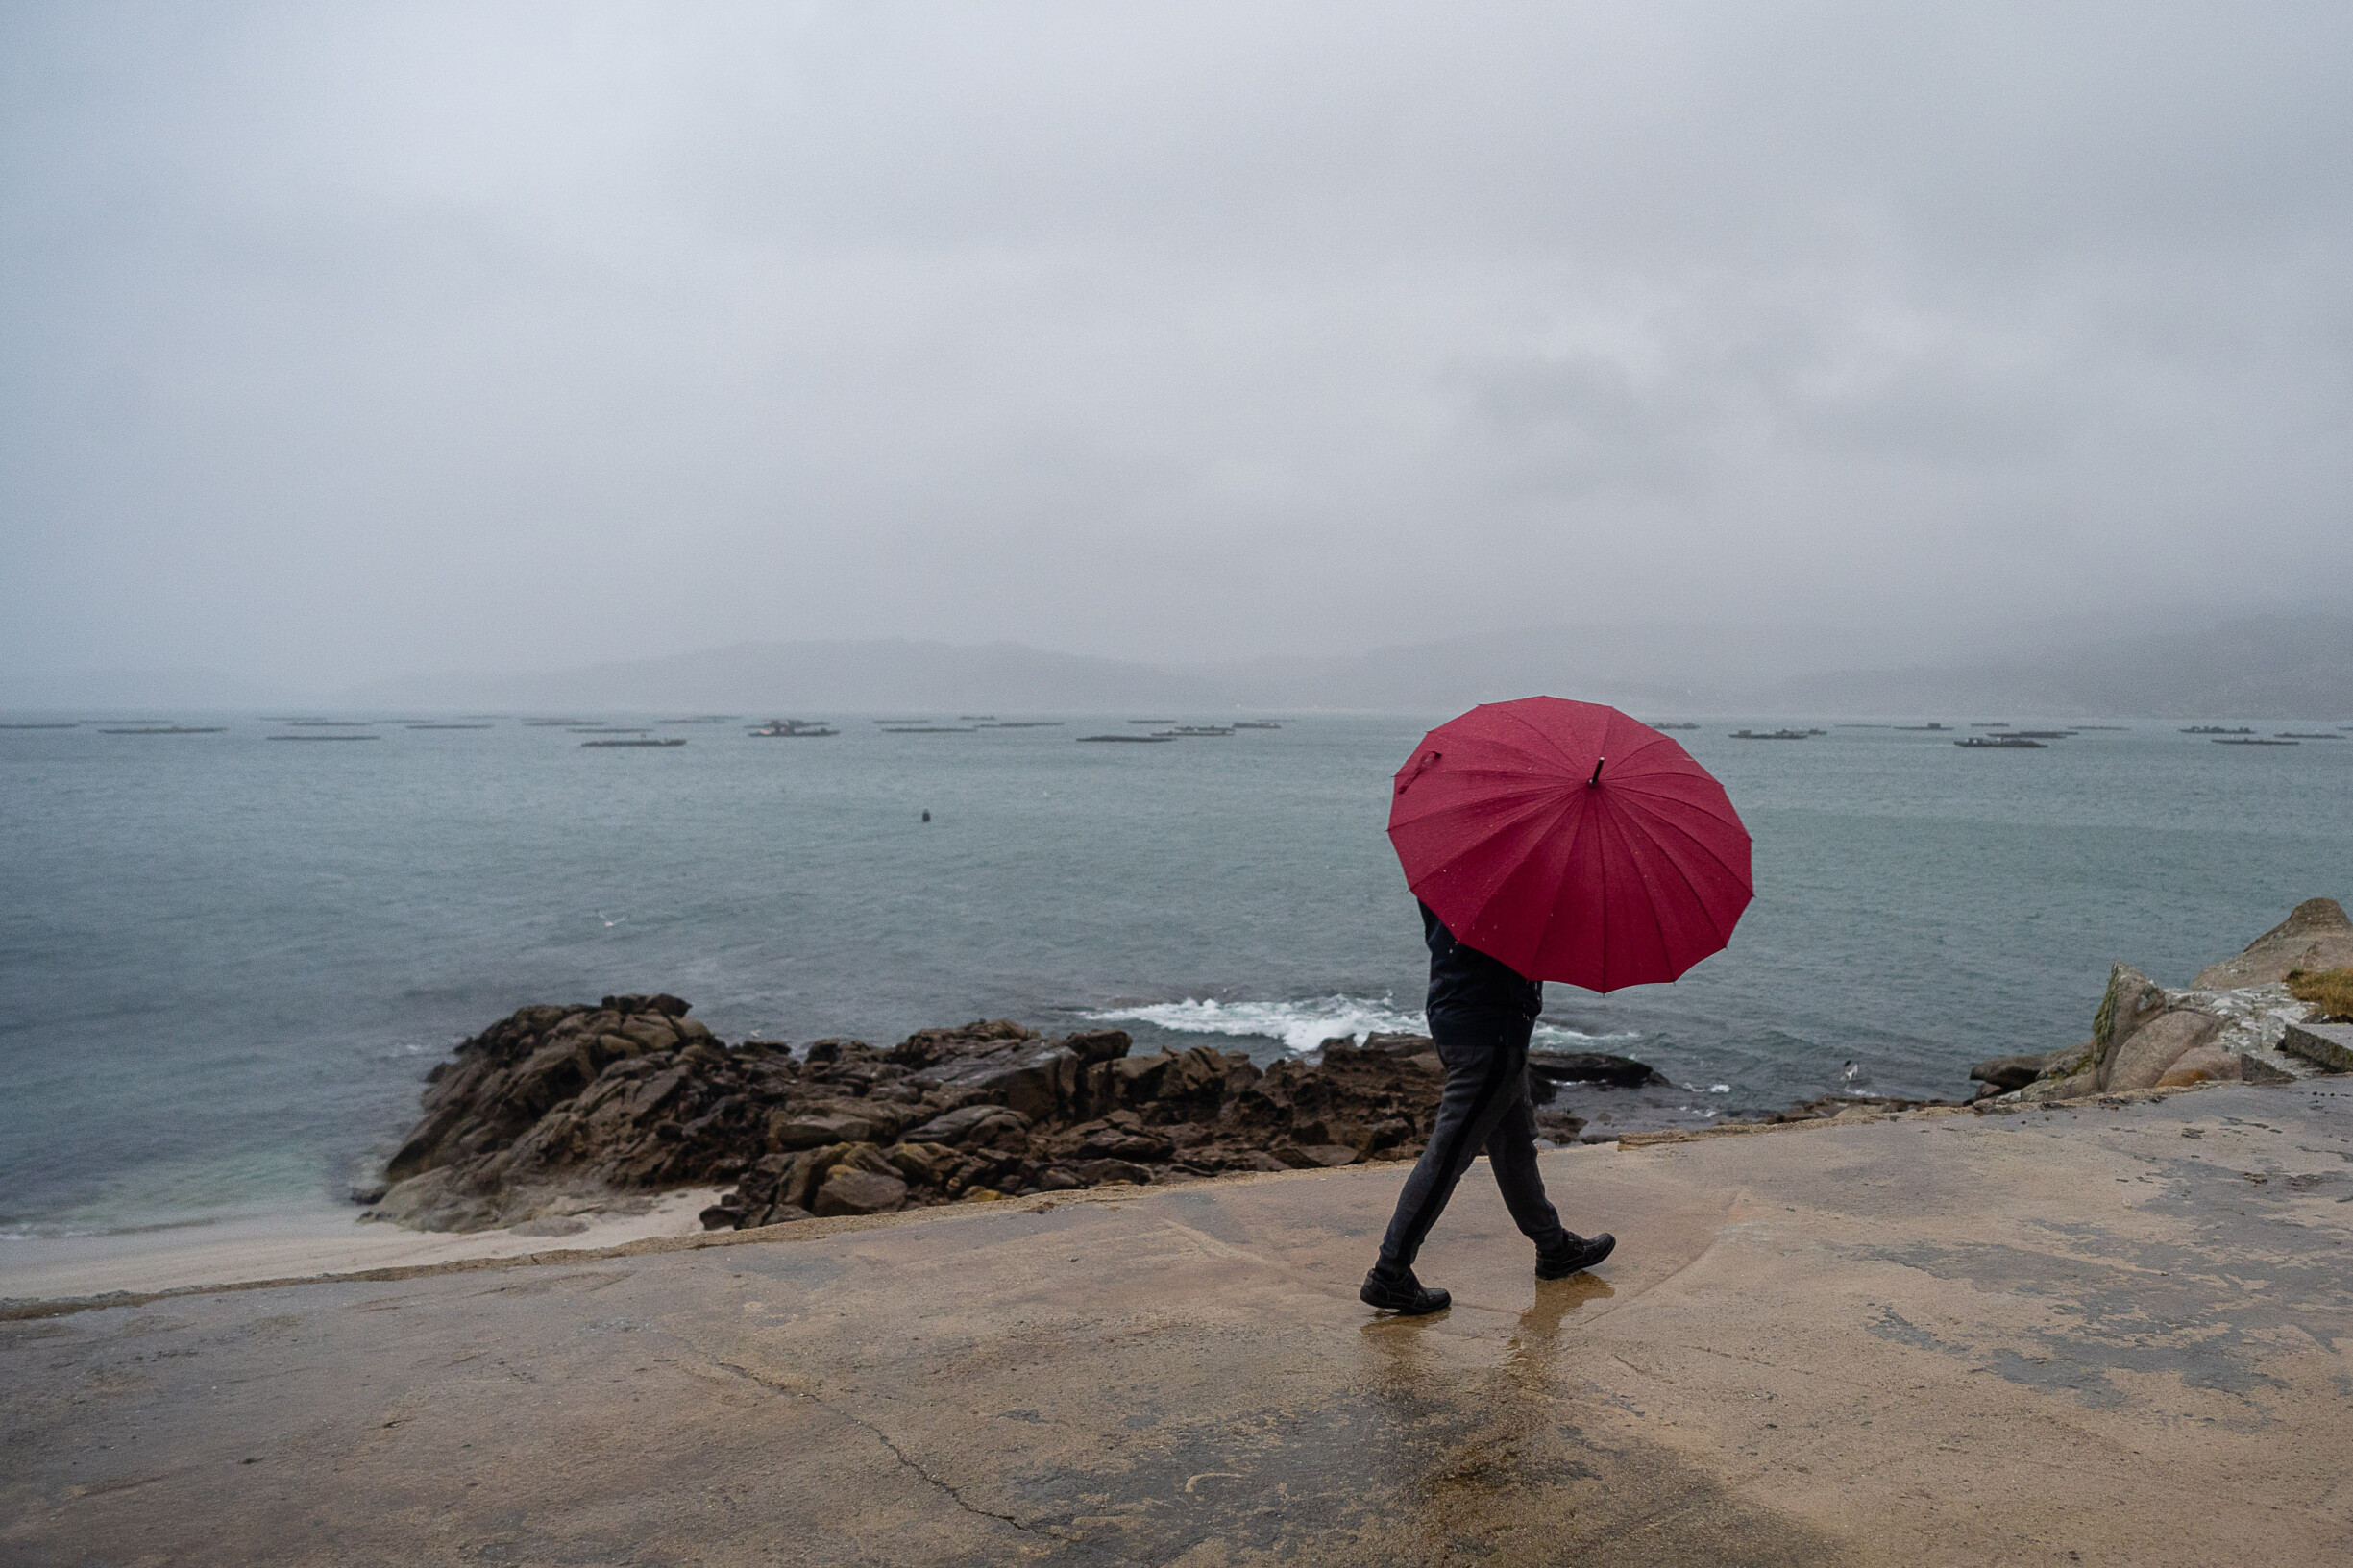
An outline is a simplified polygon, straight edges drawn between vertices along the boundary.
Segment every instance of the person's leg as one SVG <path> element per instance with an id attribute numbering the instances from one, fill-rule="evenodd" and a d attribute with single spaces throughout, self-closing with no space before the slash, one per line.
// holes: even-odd
<path id="1" fill-rule="evenodd" d="M 1485 1144 L 1493 1175 L 1517 1227 L 1544 1252 L 1556 1252 L 1566 1244 L 1567 1235 L 1546 1194 L 1536 1158 L 1535 1128 L 1526 1071 L 1528 1039 L 1532 1026 L 1524 1024 L 1509 1042 L 1509 1098 Z"/>
<path id="2" fill-rule="evenodd" d="M 1378 1279 L 1398 1280 L 1409 1274 L 1420 1246 L 1445 1207 L 1462 1174 L 1494 1134 L 1495 1128 L 1513 1103 L 1515 1084 L 1521 1103 L 1525 1101 L 1525 1034 L 1517 1050 L 1510 1045 L 1513 1019 L 1499 1019 L 1492 1023 L 1445 1030 L 1434 1041 L 1448 1073 L 1433 1134 L 1402 1191 L 1373 1273 Z"/>

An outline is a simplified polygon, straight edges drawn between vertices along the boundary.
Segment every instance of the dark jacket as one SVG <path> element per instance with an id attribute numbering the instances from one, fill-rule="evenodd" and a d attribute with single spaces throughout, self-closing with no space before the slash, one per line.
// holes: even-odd
<path id="1" fill-rule="evenodd" d="M 1426 1013 L 1434 1032 L 1449 1021 L 1472 1024 L 1500 1017 L 1535 1018 L 1542 1011 L 1542 983 L 1526 978 L 1506 964 L 1458 941 L 1425 902 L 1420 907 L 1432 958 Z"/>

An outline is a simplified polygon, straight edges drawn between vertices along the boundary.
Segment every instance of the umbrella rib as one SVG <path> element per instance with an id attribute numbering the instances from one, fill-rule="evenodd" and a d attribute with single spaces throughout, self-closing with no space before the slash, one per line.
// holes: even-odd
<path id="1" fill-rule="evenodd" d="M 1557 737 L 1536 724 L 1520 712 L 1515 709 L 1504 715 L 1512 723 L 1535 737 L 1542 745 L 1542 755 L 1553 765 L 1570 772 L 1577 772 L 1580 765 L 1577 758 L 1565 749 Z M 1603 725 L 1603 740 L 1606 738 L 1606 720 Z"/>
<path id="2" fill-rule="evenodd" d="M 1630 811 L 1640 812 L 1646 819 L 1646 826 L 1669 828 L 1687 841 L 1695 852 L 1705 857 L 1728 877 L 1753 892 L 1752 872 L 1742 872 L 1728 863 L 1708 845 L 1659 813 L 1645 805 L 1628 800 L 1625 804 Z M 1743 837 L 1747 836 L 1743 826 Z"/>
<path id="3" fill-rule="evenodd" d="M 1657 858 L 1675 874 L 1690 895 L 1690 907 L 1697 910 L 1721 946 L 1728 943 L 1729 934 L 1719 925 L 1704 896 L 1654 825 L 1645 823 L 1649 841 L 1658 852 Z M 1689 835 L 1672 824 L 1667 824 L 1680 837 L 1688 839 Z"/>
<path id="4" fill-rule="evenodd" d="M 1576 825 L 1568 825 L 1568 820 L 1583 797 L 1581 793 L 1562 802 L 1550 831 L 1544 837 L 1546 843 L 1559 842 L 1559 860 L 1564 864 L 1573 857 L 1579 828 L 1592 816 L 1590 812 L 1583 813 Z M 1540 953 L 1550 949 L 1553 928 L 1561 912 L 1562 901 L 1556 896 L 1548 900 L 1545 919 L 1534 948 Z"/>
<path id="5" fill-rule="evenodd" d="M 1529 840 L 1532 847 L 1542 845 L 1553 836 L 1549 829 L 1540 827 L 1532 834 L 1525 833 L 1525 829 L 1536 824 L 1540 813 L 1532 811 L 1523 814 L 1467 845 L 1444 864 L 1449 867 L 1510 833 Z M 1526 862 L 1528 855 L 1524 853 L 1513 862 L 1513 870 L 1499 877 L 1487 890 L 1473 919 L 1472 924 L 1501 894 L 1518 868 Z"/>
<path id="6" fill-rule="evenodd" d="M 1668 846 L 1667 834 L 1672 833 L 1676 839 L 1699 854 L 1705 856 L 1729 879 L 1753 894 L 1752 879 L 1739 875 L 1703 844 L 1676 823 L 1651 821 L 1644 825 L 1660 851 L 1660 857 L 1692 894 L 1694 902 L 1706 917 L 1711 929 L 1716 929 L 1719 936 L 1728 941 L 1728 934 L 1717 927 L 1713 914 L 1679 855 Z"/>

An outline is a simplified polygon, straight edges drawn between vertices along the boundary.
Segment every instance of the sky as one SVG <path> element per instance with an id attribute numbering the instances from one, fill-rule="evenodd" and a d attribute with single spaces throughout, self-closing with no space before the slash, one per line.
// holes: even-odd
<path id="1" fill-rule="evenodd" d="M 0 668 L 206 670 L 312 686 L 427 671 L 552 669 L 764 639 L 912 636 L 1179 662 L 1352 650 L 1536 625 L 1751 621 L 1873 629 L 1894 657 L 2021 618 L 2145 620 L 2335 599 L 2353 565 L 2353 6 L 2327 4 L 51 4 L 0 8 Z"/>

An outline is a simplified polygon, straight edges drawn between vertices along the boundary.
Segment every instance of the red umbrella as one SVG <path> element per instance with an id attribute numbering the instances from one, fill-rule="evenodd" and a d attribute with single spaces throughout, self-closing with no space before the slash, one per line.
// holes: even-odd
<path id="1" fill-rule="evenodd" d="M 1537 697 L 1480 706 L 1430 732 L 1396 775 L 1388 832 L 1411 888 L 1459 940 L 1533 979 L 1562 980 L 1598 992 L 1673 979 L 1725 945 L 1752 895 L 1751 840 L 1721 785 L 1671 739 L 1605 705 Z"/>

